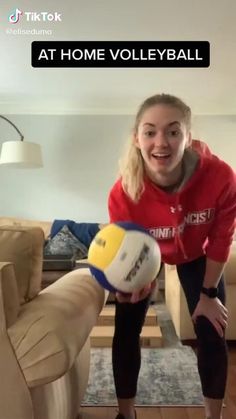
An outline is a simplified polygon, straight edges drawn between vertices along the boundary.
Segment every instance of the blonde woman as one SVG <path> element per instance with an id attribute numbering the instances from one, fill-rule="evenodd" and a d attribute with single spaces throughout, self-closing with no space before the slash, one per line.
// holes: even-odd
<path id="1" fill-rule="evenodd" d="M 212 154 L 206 144 L 191 139 L 191 110 L 181 99 L 167 94 L 159 94 L 146 99 L 140 107 L 136 117 L 132 137 L 126 154 L 122 161 L 120 177 L 110 191 L 108 205 L 111 222 L 122 221 L 134 222 L 148 229 L 160 245 L 163 263 L 176 264 L 179 278 L 185 294 L 194 325 L 198 343 L 198 365 L 205 405 L 206 418 L 222 419 L 222 401 L 224 397 L 227 375 L 227 351 L 224 334 L 227 323 L 227 310 L 225 306 L 225 292 L 223 272 L 229 253 L 235 226 L 236 204 L 236 184 L 234 172 L 227 164 Z M 141 361 L 139 337 L 145 319 L 153 284 L 136 294 L 127 296 L 117 293 L 116 302 L 115 330 L 112 353 L 114 379 L 119 408 L 119 412 L 116 419 L 136 419 L 136 413 L 134 408 L 138 377 Z"/>

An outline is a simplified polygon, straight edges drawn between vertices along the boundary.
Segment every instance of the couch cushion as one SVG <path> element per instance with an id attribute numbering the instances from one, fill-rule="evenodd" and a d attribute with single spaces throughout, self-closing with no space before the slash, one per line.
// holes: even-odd
<path id="1" fill-rule="evenodd" d="M 14 266 L 20 301 L 21 304 L 33 298 L 40 291 L 42 274 L 42 259 L 44 239 L 44 235 L 42 229 L 37 227 L 36 228 L 11 226 L 2 226 L 0 229 L 0 262 L 12 262 Z"/>
<path id="2" fill-rule="evenodd" d="M 47 238 L 50 234 L 52 223 L 53 222 L 45 221 L 31 220 L 27 219 L 12 217 L 0 217 L 0 226 L 6 226 L 25 227 L 39 227 L 43 230 L 45 238 Z"/>

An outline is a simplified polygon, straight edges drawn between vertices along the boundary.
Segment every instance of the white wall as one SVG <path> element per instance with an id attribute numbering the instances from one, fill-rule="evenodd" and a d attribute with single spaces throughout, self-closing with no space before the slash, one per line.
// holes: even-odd
<path id="1" fill-rule="evenodd" d="M 213 152 L 224 160 L 236 170 L 236 115 L 229 115 L 227 116 L 196 116 L 193 121 L 193 133 L 196 138 L 202 139 L 207 142 Z"/>
<path id="2" fill-rule="evenodd" d="M 42 115 L 13 115 L 9 117 L 18 127 L 29 141 L 34 141 L 42 145 L 44 164 L 42 169 L 27 170 L 11 169 L 0 165 L 0 188 L 1 192 L 0 211 L 0 216 L 15 216 L 35 219 L 50 220 L 57 218 L 68 218 L 79 221 L 96 222 L 104 222 L 108 221 L 107 210 L 107 198 L 108 192 L 116 177 L 118 166 L 117 162 L 125 140 L 129 133 L 132 126 L 133 118 L 129 116 L 97 115 L 78 116 Z M 206 140 L 214 152 L 219 155 L 233 167 L 236 168 L 236 147 L 235 143 L 236 123 L 236 116 L 197 116 L 194 121 L 194 136 Z M 17 133 L 4 121 L 0 119 L 0 144 L 6 140 L 18 139 Z"/>
<path id="3" fill-rule="evenodd" d="M 104 222 L 108 220 L 106 207 L 108 191 L 117 175 L 117 157 L 120 153 L 126 135 L 129 131 L 130 117 L 114 116 L 103 117 L 94 115 L 88 116 L 71 116 L 13 115 L 8 116 L 24 134 L 26 140 L 38 142 L 42 147 L 44 165 L 43 169 L 16 169 L 0 166 L 0 187 L 1 191 L 0 214 L 6 215 L 48 220 L 56 218 L 69 218 L 80 221 Z M 1 134 L 1 143 L 8 139 L 19 139 L 13 128 L 4 121 L 0 120 Z"/>

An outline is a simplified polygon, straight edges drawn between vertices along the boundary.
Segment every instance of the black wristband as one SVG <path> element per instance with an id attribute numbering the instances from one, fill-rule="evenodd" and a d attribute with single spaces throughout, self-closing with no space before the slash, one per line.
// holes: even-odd
<path id="1" fill-rule="evenodd" d="M 201 294 L 202 292 L 205 296 L 206 294 L 209 298 L 213 298 L 212 299 L 217 297 L 218 295 L 218 288 L 214 287 L 206 288 L 207 287 L 202 287 L 201 290 Z"/>

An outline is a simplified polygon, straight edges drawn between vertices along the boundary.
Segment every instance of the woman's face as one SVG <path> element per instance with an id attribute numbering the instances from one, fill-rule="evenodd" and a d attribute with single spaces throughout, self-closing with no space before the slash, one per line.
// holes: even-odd
<path id="1" fill-rule="evenodd" d="M 162 104 L 152 106 L 143 113 L 135 137 L 135 145 L 140 149 L 146 168 L 150 174 L 155 176 L 172 174 L 176 168 L 180 165 L 185 149 L 191 144 L 191 136 L 184 121 L 181 111 L 174 107 L 169 105 L 160 105 Z"/>

